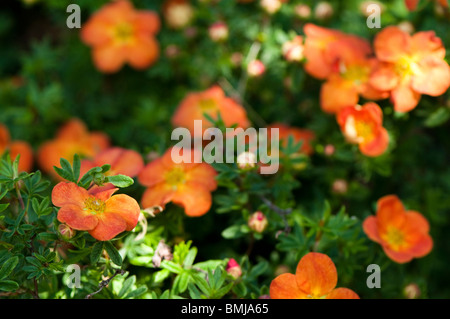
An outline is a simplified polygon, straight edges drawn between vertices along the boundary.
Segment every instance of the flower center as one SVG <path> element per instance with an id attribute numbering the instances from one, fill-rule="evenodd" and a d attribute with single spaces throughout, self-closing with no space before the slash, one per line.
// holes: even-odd
<path id="1" fill-rule="evenodd" d="M 176 167 L 166 173 L 165 177 L 166 183 L 170 185 L 173 189 L 175 189 L 181 184 L 185 183 L 186 179 L 185 177 L 185 173 L 182 168 Z"/>
<path id="2" fill-rule="evenodd" d="M 414 58 L 412 57 L 406 56 L 401 58 L 396 62 L 395 67 L 395 72 L 402 78 L 407 77 L 413 75 L 418 72 L 418 67 L 416 62 Z"/>
<path id="3" fill-rule="evenodd" d="M 92 196 L 85 200 L 84 205 L 85 205 L 84 210 L 86 210 L 92 213 L 92 214 L 96 214 L 103 213 L 105 209 L 105 202 L 95 197 Z"/>
<path id="4" fill-rule="evenodd" d="M 369 138 L 369 137 L 373 135 L 373 130 L 372 125 L 364 121 L 356 121 L 355 126 L 355 130 L 357 131 L 357 135 L 361 137 L 365 140 Z"/>
<path id="5" fill-rule="evenodd" d="M 204 99 L 200 100 L 199 105 L 201 110 L 204 112 L 216 109 L 217 108 L 217 104 L 215 100 L 210 98 L 206 98 L 208 99 Z"/>
<path id="6" fill-rule="evenodd" d="M 348 140 L 353 143 L 361 143 L 370 140 L 373 136 L 373 125 L 365 121 L 360 119 L 356 119 L 352 116 L 349 116 L 345 124 L 345 134 Z"/>
<path id="7" fill-rule="evenodd" d="M 387 231 L 386 238 L 387 242 L 391 245 L 392 249 L 397 250 L 403 245 L 405 241 L 405 237 L 403 233 L 399 229 L 395 228 L 392 228 Z"/>
<path id="8" fill-rule="evenodd" d="M 131 25 L 127 23 L 122 23 L 118 25 L 117 25 L 115 29 L 115 39 L 119 42 L 123 44 L 129 42 L 132 38 L 133 33 L 133 29 Z"/>
<path id="9" fill-rule="evenodd" d="M 346 79 L 352 82 L 357 85 L 362 85 L 360 84 L 368 82 L 369 68 L 362 66 L 357 65 L 353 65 L 348 67 L 343 66 L 341 69 L 342 76 Z"/>

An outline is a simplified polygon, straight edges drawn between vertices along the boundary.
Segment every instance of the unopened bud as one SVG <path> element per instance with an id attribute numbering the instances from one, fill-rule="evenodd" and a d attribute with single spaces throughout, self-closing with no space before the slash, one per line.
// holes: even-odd
<path id="1" fill-rule="evenodd" d="M 330 3 L 326 2 L 319 2 L 315 8 L 315 17 L 320 20 L 324 20 L 329 18 L 333 15 L 334 11 L 333 8 Z"/>
<path id="2" fill-rule="evenodd" d="M 166 22 L 169 27 L 175 29 L 181 29 L 187 26 L 191 21 L 193 17 L 194 12 L 192 7 L 187 0 L 169 0 L 164 3 L 163 9 L 163 14 Z"/>
<path id="3" fill-rule="evenodd" d="M 261 6 L 267 13 L 272 14 L 276 13 L 280 9 L 282 5 L 282 1 L 280 0 L 261 0 L 260 4 Z"/>
<path id="4" fill-rule="evenodd" d="M 248 221 L 248 225 L 250 229 L 258 233 L 262 233 L 266 228 L 268 225 L 268 221 L 266 217 L 262 212 L 258 211 L 251 215 Z"/>
<path id="5" fill-rule="evenodd" d="M 250 77 L 258 77 L 265 73 L 265 65 L 259 60 L 254 60 L 250 62 L 247 67 L 247 72 Z"/>
<path id="6" fill-rule="evenodd" d="M 211 39 L 215 42 L 219 42 L 224 41 L 228 38 L 229 32 L 227 24 L 223 22 L 217 22 L 215 23 L 209 27 L 209 35 Z"/>
<path id="7" fill-rule="evenodd" d="M 334 145 L 330 144 L 327 144 L 324 149 L 324 154 L 327 156 L 332 156 L 334 154 L 335 150 L 335 149 Z"/>
<path id="8" fill-rule="evenodd" d="M 242 274 L 242 270 L 240 266 L 236 261 L 235 259 L 231 258 L 228 262 L 226 268 L 226 272 L 230 275 L 235 279 L 239 278 Z"/>
<path id="9" fill-rule="evenodd" d="M 180 52 L 178 46 L 174 45 L 170 45 L 166 47 L 165 54 L 167 58 L 172 59 L 178 56 Z"/>
<path id="10" fill-rule="evenodd" d="M 295 5 L 294 11 L 297 16 L 303 19 L 308 19 L 311 15 L 311 7 L 305 4 L 300 4 L 296 6 Z"/>
<path id="11" fill-rule="evenodd" d="M 255 167 L 256 163 L 256 156 L 254 153 L 250 152 L 244 152 L 240 154 L 239 154 L 237 158 L 237 163 L 239 168 L 243 169 L 247 169 Z"/>
<path id="12" fill-rule="evenodd" d="M 58 231 L 64 239 L 70 239 L 74 237 L 76 233 L 76 231 L 67 225 L 65 224 L 60 224 L 58 227 Z"/>
<path id="13" fill-rule="evenodd" d="M 275 270 L 274 274 L 275 276 L 276 277 L 283 274 L 288 273 L 290 273 L 290 268 L 285 265 L 279 265 Z"/>
<path id="14" fill-rule="evenodd" d="M 348 189 L 348 184 L 346 180 L 342 179 L 338 179 L 333 182 L 332 189 L 333 192 L 339 194 L 343 194 L 347 193 Z"/>
<path id="15" fill-rule="evenodd" d="M 230 60 L 231 62 L 234 67 L 237 67 L 241 65 L 243 58 L 243 57 L 242 53 L 238 52 L 233 52 L 230 58 Z"/>
<path id="16" fill-rule="evenodd" d="M 290 62 L 297 62 L 301 61 L 304 57 L 304 53 L 303 38 L 302 36 L 296 36 L 293 40 L 285 42 L 282 47 L 282 53 L 285 59 Z"/>
<path id="17" fill-rule="evenodd" d="M 407 299 L 416 299 L 420 297 L 421 293 L 420 289 L 417 284 L 413 283 L 411 283 L 404 288 L 404 294 Z"/>
<path id="18" fill-rule="evenodd" d="M 409 34 L 410 34 L 414 33 L 415 29 L 412 23 L 408 21 L 401 21 L 397 26 L 399 29 Z"/>

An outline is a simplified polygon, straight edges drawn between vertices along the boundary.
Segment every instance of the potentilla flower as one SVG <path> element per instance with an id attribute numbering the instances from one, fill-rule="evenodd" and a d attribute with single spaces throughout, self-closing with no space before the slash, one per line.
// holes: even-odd
<path id="1" fill-rule="evenodd" d="M 247 74 L 251 77 L 258 77 L 264 74 L 266 69 L 264 64 L 259 60 L 253 60 L 249 62 L 247 68 Z"/>
<path id="2" fill-rule="evenodd" d="M 235 279 L 239 278 L 242 274 L 242 270 L 240 266 L 236 261 L 235 259 L 231 258 L 228 262 L 226 268 L 226 272 L 230 275 Z"/>
<path id="3" fill-rule="evenodd" d="M 202 137 L 204 132 L 208 128 L 213 126 L 204 116 L 205 113 L 209 115 L 212 119 L 217 119 L 217 114 L 219 113 L 226 127 L 231 127 L 235 124 L 239 127 L 245 129 L 250 125 L 245 109 L 239 104 L 232 99 L 225 96 L 225 94 L 219 86 L 214 86 L 209 89 L 201 92 L 189 93 L 180 103 L 172 118 L 172 124 L 176 127 L 186 127 L 194 137 Z M 194 125 L 194 120 L 202 120 L 203 131 L 201 132 L 202 136 L 195 136 Z"/>
<path id="4" fill-rule="evenodd" d="M 262 212 L 258 211 L 251 215 L 248 221 L 248 225 L 250 229 L 257 233 L 261 233 L 266 229 L 268 225 L 268 221 L 266 216 L 262 213 Z"/>
<path id="5" fill-rule="evenodd" d="M 327 255 L 320 253 L 312 252 L 305 255 L 298 264 L 295 275 L 288 273 L 280 275 L 271 282 L 270 289 L 270 295 L 271 299 L 359 299 L 359 296 L 353 291 L 347 288 L 336 288 L 338 278 L 336 268 L 332 260 Z"/>
<path id="6" fill-rule="evenodd" d="M 445 60 L 445 49 L 440 38 L 436 37 L 434 31 L 424 31 L 416 33 L 412 36 L 395 26 L 387 27 L 377 34 L 374 43 L 375 51 L 377 58 L 381 61 L 371 76 L 370 83 L 373 87 L 379 90 L 391 92 L 391 99 L 394 105 L 394 109 L 399 112 L 406 112 L 410 111 L 416 107 L 422 94 L 437 96 L 444 94 L 450 86 L 450 67 Z"/>
<path id="7" fill-rule="evenodd" d="M 61 182 L 53 188 L 52 195 L 52 201 L 55 206 L 60 207 L 57 218 L 61 223 L 65 223 L 71 228 L 82 231 L 87 231 L 94 238 L 101 241 L 108 241 L 124 231 L 130 231 L 136 227 L 140 213 L 140 208 L 138 203 L 130 196 L 122 194 L 112 196 L 114 192 L 118 190 L 117 188 L 98 193 L 94 195 L 90 194 L 86 189 L 78 186 L 74 183 Z"/>
<path id="8" fill-rule="evenodd" d="M 29 172 L 33 165 L 33 150 L 29 144 L 23 141 L 11 141 L 10 134 L 8 128 L 0 123 L 0 156 L 8 150 L 12 161 L 14 161 L 19 154 L 20 156 L 18 170 L 21 171 Z"/>
<path id="9" fill-rule="evenodd" d="M 208 30 L 209 36 L 213 41 L 218 42 L 224 41 L 228 38 L 229 34 L 229 30 L 227 24 L 223 22 L 216 22 L 210 26 Z"/>
<path id="10" fill-rule="evenodd" d="M 279 128 L 279 135 L 280 145 L 285 148 L 288 144 L 289 139 L 291 136 L 294 145 L 303 142 L 299 150 L 299 153 L 307 155 L 312 155 L 313 151 L 314 151 L 311 143 L 314 139 L 315 135 L 313 131 L 307 129 L 303 129 L 295 127 L 291 127 L 287 125 L 280 123 L 276 123 L 269 125 L 267 129 L 270 134 L 272 128 Z M 269 137 L 272 138 L 272 136 Z"/>
<path id="11" fill-rule="evenodd" d="M 336 61 L 339 60 L 339 53 L 346 52 L 340 48 L 349 46 L 353 48 L 358 48 L 358 50 L 354 50 L 354 54 L 358 54 L 362 57 L 365 57 L 371 53 L 371 48 L 367 41 L 357 36 L 346 34 L 337 30 L 330 29 L 307 23 L 304 27 L 305 38 L 304 51 L 306 62 L 304 66 L 306 72 L 318 79 L 326 79 L 336 68 Z"/>
<path id="12" fill-rule="evenodd" d="M 376 216 L 368 216 L 363 223 L 363 230 L 370 239 L 380 244 L 388 257 L 398 263 L 405 263 L 410 261 L 414 258 L 420 258 L 425 256 L 432 250 L 433 242 L 429 234 L 429 224 L 425 217 L 418 212 L 405 209 L 402 203 L 396 195 L 387 195 L 378 200 Z"/>
<path id="13" fill-rule="evenodd" d="M 126 62 L 136 69 L 144 69 L 148 67 L 156 61 L 159 55 L 159 45 L 155 37 L 160 27 L 160 22 L 156 12 L 145 10 L 137 10 L 133 7 L 132 3 L 126 0 L 119 0 L 107 4 L 94 14 L 81 29 L 81 37 L 83 42 L 92 47 L 92 55 L 95 66 L 101 71 L 107 73 L 117 72 Z"/>
<path id="14" fill-rule="evenodd" d="M 358 105 L 342 109 L 337 116 L 337 121 L 342 131 L 348 142 L 359 145 L 359 149 L 364 155 L 374 157 L 383 154 L 387 149 L 389 142 L 389 137 L 386 129 L 382 126 L 383 116 L 382 111 L 378 105 L 372 102 L 368 102 L 362 106 Z"/>
<path id="15" fill-rule="evenodd" d="M 69 161 L 72 161 L 74 155 L 77 154 L 81 157 L 87 157 L 91 158 L 95 156 L 103 150 L 109 147 L 109 139 L 105 134 L 98 132 L 89 132 L 84 123 L 77 119 L 72 119 L 61 128 L 58 132 L 56 138 L 41 145 L 38 151 L 38 160 L 39 164 L 44 171 L 58 179 L 62 179 L 56 173 L 53 168 L 53 166 L 60 167 L 60 159 L 63 158 Z"/>
<path id="16" fill-rule="evenodd" d="M 194 11 L 189 1 L 185 0 L 166 0 L 163 6 L 163 14 L 166 22 L 169 27 L 175 29 L 181 29 L 189 25 L 192 20 L 194 15 Z"/>
<path id="17" fill-rule="evenodd" d="M 193 217 L 202 216 L 208 212 L 212 204 L 212 199 L 211 192 L 217 188 L 217 183 L 215 179 L 217 174 L 211 165 L 204 163 L 194 163 L 195 152 L 192 149 L 190 163 L 183 163 L 180 156 L 184 154 L 183 150 L 174 147 L 167 150 L 163 156 L 146 165 L 137 178 L 141 184 L 148 187 L 142 197 L 141 203 L 144 208 L 158 205 L 164 208 L 167 203 L 172 202 L 184 208 L 186 215 Z M 182 163 L 177 164 L 178 160 Z"/>
<path id="18" fill-rule="evenodd" d="M 297 62 L 301 61 L 304 57 L 303 51 L 304 51 L 303 41 L 303 37 L 301 36 L 296 36 L 293 40 L 285 42 L 282 47 L 282 53 L 285 59 L 290 62 Z"/>

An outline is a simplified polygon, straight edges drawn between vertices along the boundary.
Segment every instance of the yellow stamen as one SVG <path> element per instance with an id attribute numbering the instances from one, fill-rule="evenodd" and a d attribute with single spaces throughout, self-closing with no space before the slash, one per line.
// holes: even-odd
<path id="1" fill-rule="evenodd" d="M 130 42 L 133 37 L 133 29 L 131 25 L 126 23 L 122 23 L 122 24 L 117 25 L 115 29 L 114 30 L 115 39 L 122 44 Z"/>
<path id="2" fill-rule="evenodd" d="M 207 111 L 212 110 L 217 108 L 217 104 L 215 100 L 210 98 L 206 99 L 204 99 L 200 100 L 199 105 L 202 111 Z"/>
<path id="3" fill-rule="evenodd" d="M 96 214 L 103 213 L 105 209 L 106 203 L 101 200 L 95 197 L 92 196 L 85 200 L 84 205 L 85 205 L 84 210 L 86 210 L 93 214 Z"/>
<path id="4" fill-rule="evenodd" d="M 180 184 L 184 184 L 186 182 L 186 178 L 185 173 L 183 169 L 178 167 L 176 167 L 171 170 L 165 174 L 165 177 L 166 183 L 170 185 L 173 189 L 177 189 Z"/>

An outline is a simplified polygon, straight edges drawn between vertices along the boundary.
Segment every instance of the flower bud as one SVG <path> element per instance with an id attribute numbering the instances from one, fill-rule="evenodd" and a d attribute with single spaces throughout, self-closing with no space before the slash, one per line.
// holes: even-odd
<path id="1" fill-rule="evenodd" d="M 235 279 L 239 278 L 242 274 L 242 270 L 240 266 L 236 261 L 235 259 L 231 258 L 228 262 L 226 268 L 226 272 L 230 275 Z"/>
<path id="2" fill-rule="evenodd" d="M 334 154 L 335 150 L 335 149 L 334 145 L 330 144 L 327 144 L 324 149 L 324 154 L 327 156 L 332 156 Z"/>
<path id="3" fill-rule="evenodd" d="M 413 283 L 411 283 L 404 288 L 404 294 L 407 299 L 416 299 L 420 297 L 421 293 L 420 289 L 417 284 Z"/>
<path id="4" fill-rule="evenodd" d="M 65 224 L 60 224 L 58 227 L 58 231 L 65 240 L 70 239 L 74 237 L 76 233 L 76 231 L 67 225 Z"/>
<path id="5" fill-rule="evenodd" d="M 254 60 L 250 62 L 247 67 L 247 72 L 250 77 L 258 77 L 262 75 L 265 71 L 265 65 L 259 60 Z"/>
<path id="6" fill-rule="evenodd" d="M 238 52 L 233 52 L 230 58 L 231 64 L 234 66 L 232 67 L 236 67 L 240 66 L 243 60 L 243 56 L 242 53 Z"/>
<path id="7" fill-rule="evenodd" d="M 410 34 L 414 33 L 415 29 L 412 23 L 408 21 L 401 21 L 397 26 L 399 29 L 409 34 Z"/>
<path id="8" fill-rule="evenodd" d="M 262 233 L 266 228 L 268 225 L 268 221 L 266 217 L 262 212 L 258 211 L 251 215 L 248 221 L 248 225 L 250 229 L 258 233 Z"/>
<path id="9" fill-rule="evenodd" d="M 290 268 L 285 265 L 279 265 L 275 270 L 274 274 L 275 276 L 276 277 L 283 274 L 288 273 L 290 273 Z"/>
<path id="10" fill-rule="evenodd" d="M 242 152 L 242 153 L 238 155 L 237 160 L 238 167 L 241 169 L 247 169 L 255 167 L 256 163 L 256 156 L 254 153 L 250 152 Z"/>
<path id="11" fill-rule="evenodd" d="M 166 22 L 169 27 L 173 29 L 181 29 L 187 26 L 191 21 L 193 17 L 194 12 L 192 6 L 185 0 L 169 0 L 164 3 L 163 8 L 163 14 Z"/>
<path id="12" fill-rule="evenodd" d="M 343 194 L 347 193 L 348 189 L 348 184 L 346 180 L 342 179 L 336 179 L 333 183 L 332 188 L 333 192 L 339 194 Z"/>
<path id="13" fill-rule="evenodd" d="M 209 27 L 209 35 L 211 39 L 215 42 L 220 42 L 224 41 L 228 38 L 229 32 L 227 24 L 223 22 L 216 22 Z"/>
<path id="14" fill-rule="evenodd" d="M 315 17 L 320 20 L 324 20 L 329 18 L 333 15 L 334 11 L 333 8 L 330 3 L 324 1 L 317 4 L 317 5 L 315 8 Z"/>
<path id="15" fill-rule="evenodd" d="M 303 41 L 303 37 L 301 36 L 296 36 L 293 40 L 285 42 L 282 47 L 282 53 L 285 59 L 290 62 L 297 62 L 301 61 L 304 57 L 303 51 L 304 51 Z"/>
<path id="16" fill-rule="evenodd" d="M 165 49 L 165 54 L 167 58 L 171 59 L 175 58 L 179 55 L 180 51 L 177 45 L 172 45 L 174 44 L 167 46 L 166 51 Z"/>
<path id="17" fill-rule="evenodd" d="M 261 6 L 267 13 L 272 14 L 276 13 L 281 8 L 282 4 L 282 0 L 261 0 L 260 4 Z"/>
<path id="18" fill-rule="evenodd" d="M 311 15 L 311 7 L 305 4 L 300 4 L 296 6 L 295 5 L 294 11 L 297 16 L 303 19 L 308 19 Z"/>

